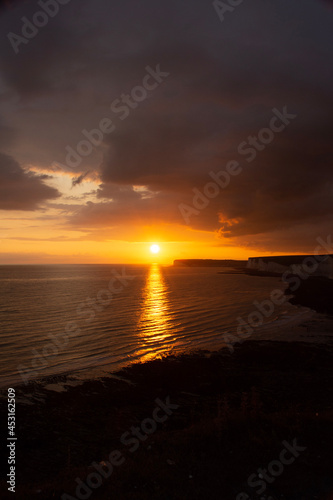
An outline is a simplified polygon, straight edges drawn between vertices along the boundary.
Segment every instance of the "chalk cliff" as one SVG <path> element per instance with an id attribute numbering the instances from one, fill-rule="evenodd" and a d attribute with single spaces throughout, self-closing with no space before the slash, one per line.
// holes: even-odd
<path id="1" fill-rule="evenodd" d="M 255 258 L 249 258 L 246 266 L 248 270 L 260 273 L 264 273 L 280 275 L 287 271 L 296 274 L 302 272 L 308 275 L 316 277 L 325 277 L 333 280 L 333 255 L 323 255 L 319 256 L 309 255 L 293 255 L 291 256 L 259 257 Z"/>

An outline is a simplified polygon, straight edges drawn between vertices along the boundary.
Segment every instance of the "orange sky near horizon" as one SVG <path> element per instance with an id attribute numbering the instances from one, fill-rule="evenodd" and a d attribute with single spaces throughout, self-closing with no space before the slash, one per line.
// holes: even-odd
<path id="1" fill-rule="evenodd" d="M 215 234 L 188 230 L 187 241 L 183 238 L 180 240 L 172 239 L 172 226 L 169 230 L 169 239 L 164 232 L 150 228 L 141 228 L 144 233 L 151 233 L 152 237 L 148 237 L 142 241 L 129 241 L 108 239 L 104 241 L 93 241 L 85 240 L 79 241 L 71 240 L 71 232 L 61 234 L 68 239 L 61 241 L 61 235 L 58 242 L 54 240 L 55 236 L 51 231 L 46 229 L 42 241 L 40 227 L 34 231 L 30 228 L 25 228 L 17 224 L 17 231 L 14 225 L 6 236 L 2 234 L 0 260 L 0 265 L 7 264 L 104 264 L 111 263 L 146 264 L 157 262 L 163 265 L 171 265 L 175 259 L 229 259 L 246 260 L 249 256 L 272 255 L 272 252 L 254 251 L 244 248 L 233 246 L 222 246 Z M 160 247 L 160 252 L 154 255 L 150 250 L 150 245 L 157 243 Z M 25 234 L 29 230 L 30 236 L 14 236 L 8 237 L 9 232 Z"/>
<path id="2" fill-rule="evenodd" d="M 221 246 L 221 242 L 214 233 L 206 231 L 197 231 L 179 224 L 138 225 L 134 222 L 116 229 L 117 238 L 113 237 L 113 231 L 105 227 L 99 227 L 91 233 L 79 228 L 69 228 L 66 222 L 67 213 L 62 213 L 62 205 L 73 206 L 82 203 L 81 198 L 85 193 L 85 199 L 95 201 L 94 193 L 99 183 L 98 179 L 89 179 L 72 189 L 73 174 L 68 172 L 52 173 L 52 177 L 44 182 L 51 187 L 56 187 L 62 194 L 61 198 L 52 203 L 46 203 L 40 210 L 30 211 L 0 211 L 1 224 L 0 233 L 0 264 L 66 264 L 115 263 L 146 264 L 157 262 L 163 265 L 171 265 L 175 259 L 188 258 L 204 258 L 221 259 L 226 258 L 247 259 L 249 251 L 231 246 Z M 153 243 L 159 244 L 162 250 L 156 255 L 151 254 L 150 247 Z M 38 169 L 31 167 L 30 172 L 42 173 Z M 44 170 L 42 174 L 50 174 L 50 171 Z M 86 196 L 91 191 L 91 196 Z"/>
<path id="3" fill-rule="evenodd" d="M 87 179 L 73 190 L 72 183 L 74 175 L 68 172 L 54 173 L 44 182 L 51 187 L 56 187 L 63 195 L 54 202 L 47 202 L 39 209 L 32 211 L 0 211 L 1 224 L 0 229 L 0 265 L 15 264 L 104 264 L 112 263 L 145 264 L 157 262 L 163 265 L 171 265 L 175 259 L 227 259 L 246 260 L 250 257 L 299 253 L 282 251 L 272 252 L 266 249 L 263 242 L 262 248 L 252 248 L 245 238 L 243 245 L 231 238 L 221 238 L 216 231 L 201 231 L 182 224 L 161 223 L 153 225 L 138 224 L 135 220 L 113 230 L 107 227 L 99 226 L 90 231 L 77 227 L 69 227 L 66 213 L 63 209 L 65 203 L 67 208 L 72 206 L 74 210 L 82 201 L 82 195 L 87 200 L 96 201 L 95 193 L 100 179 Z M 149 247 L 155 243 L 160 246 L 160 253 L 152 254 Z M 30 171 L 34 172 L 39 171 L 31 167 Z"/>
<path id="4" fill-rule="evenodd" d="M 249 252 L 243 249 L 230 247 L 224 249 L 220 247 L 193 241 L 184 242 L 155 240 L 140 242 L 112 241 L 102 242 L 55 242 L 49 241 L 41 242 L 32 241 L 18 242 L 14 239 L 2 246 L 2 251 L 0 255 L 0 265 L 11 264 L 106 264 L 110 263 L 145 264 L 156 262 L 162 265 L 171 265 L 175 259 L 230 259 L 245 260 L 250 256 L 264 255 L 262 252 Z M 154 243 L 158 243 L 161 249 L 158 254 L 152 254 L 149 247 Z M 268 256 L 272 253 L 263 253 Z"/>

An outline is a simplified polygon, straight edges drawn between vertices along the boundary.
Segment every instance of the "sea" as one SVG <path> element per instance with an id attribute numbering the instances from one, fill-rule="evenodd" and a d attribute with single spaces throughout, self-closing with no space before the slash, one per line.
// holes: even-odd
<path id="1" fill-rule="evenodd" d="M 286 286 L 279 278 L 235 274 L 232 269 L 223 268 L 162 266 L 156 263 L 149 265 L 24 265 L 0 266 L 0 388 L 9 387 L 57 375 L 70 375 L 79 379 L 104 376 L 132 363 L 146 361 L 170 354 L 188 353 L 200 350 L 214 351 L 225 348 L 232 352 L 234 345 L 248 340 L 276 339 L 282 328 L 302 322 L 310 310 L 291 305 L 287 300 L 278 306 L 271 301 L 272 293 L 281 298 Z"/>

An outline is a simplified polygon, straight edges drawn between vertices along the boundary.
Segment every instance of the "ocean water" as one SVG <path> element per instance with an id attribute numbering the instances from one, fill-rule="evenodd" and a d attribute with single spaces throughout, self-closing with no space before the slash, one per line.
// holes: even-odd
<path id="1" fill-rule="evenodd" d="M 266 278 L 237 274 L 220 274 L 227 269 L 219 268 L 192 268 L 162 267 L 156 263 L 149 266 L 112 265 L 0 266 L 0 386 L 4 387 L 51 375 L 73 373 L 80 377 L 89 377 L 108 373 L 133 362 L 148 360 L 163 354 L 186 352 L 201 349 L 215 350 L 225 346 L 225 334 L 236 334 L 240 316 L 246 324 L 250 314 L 258 309 L 252 302 L 267 300 L 274 289 L 284 290 L 285 286 L 278 278 Z M 265 318 L 264 325 L 253 327 L 251 338 L 260 338 L 261 332 L 265 330 L 266 336 L 274 338 L 277 326 L 300 320 L 304 311 L 287 303 L 274 308 Z"/>

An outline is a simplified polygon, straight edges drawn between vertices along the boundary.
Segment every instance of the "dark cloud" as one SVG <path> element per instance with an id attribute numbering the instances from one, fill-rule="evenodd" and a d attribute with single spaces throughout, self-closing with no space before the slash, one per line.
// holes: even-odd
<path id="1" fill-rule="evenodd" d="M 85 178 L 89 175 L 89 173 L 91 172 L 87 171 L 86 172 L 77 177 L 72 180 L 72 187 L 74 187 L 81 184 Z"/>
<path id="2" fill-rule="evenodd" d="M 332 170 L 330 160 L 332 89 L 332 38 L 330 2 L 322 0 L 289 1 L 285 0 L 258 0 L 243 3 L 221 23 L 212 5 L 204 0 L 169 1 L 162 4 L 151 0 L 135 3 L 131 0 L 115 3 L 81 0 L 62 7 L 58 15 L 15 55 L 9 43 L 0 48 L 0 59 L 3 69 L 2 85 L 8 102 L 4 108 L 4 123 L 9 123 L 15 141 L 15 156 L 23 166 L 30 163 L 42 167 L 64 161 L 66 145 L 74 148 L 83 137 L 81 131 L 96 128 L 102 118 L 111 117 L 116 128 L 91 155 L 83 159 L 72 185 L 77 186 L 85 179 L 88 171 L 101 179 L 97 202 L 84 204 L 69 217 L 68 224 L 77 228 L 109 227 L 116 228 L 128 224 L 160 223 L 185 224 L 178 207 L 181 202 L 191 205 L 194 187 L 201 190 L 209 180 L 209 172 L 223 170 L 228 160 L 239 159 L 244 171 L 197 216 L 191 218 L 191 228 L 218 232 L 222 237 L 250 241 L 256 236 L 268 245 L 274 232 L 289 234 L 292 228 L 303 227 L 302 242 L 312 240 L 319 223 L 329 224 L 332 218 Z M 268 124 L 274 108 L 282 109 L 286 105 L 298 118 L 249 164 L 236 152 L 239 144 Z M 147 65 L 157 66 L 171 75 L 122 121 L 109 110 L 111 102 L 141 82 Z M 6 13 L 0 21 L 2 32 L 19 31 L 21 15 L 31 18 L 36 6 L 23 4 L 20 9 Z M 34 178 L 45 190 L 41 179 Z M 6 152 L 13 155 L 9 145 Z"/>
<path id="3" fill-rule="evenodd" d="M 7 9 L 11 10 L 20 5 L 24 2 L 26 2 L 29 0 L 1 0 L 0 3 L 0 9 Z"/>
<path id="4" fill-rule="evenodd" d="M 38 208 L 40 204 L 48 200 L 57 198 L 61 195 L 57 190 L 46 185 L 43 181 L 47 179 L 47 176 L 35 175 L 31 173 L 26 173 L 15 160 L 8 156 L 0 153 L 0 210 L 34 210 Z"/>

